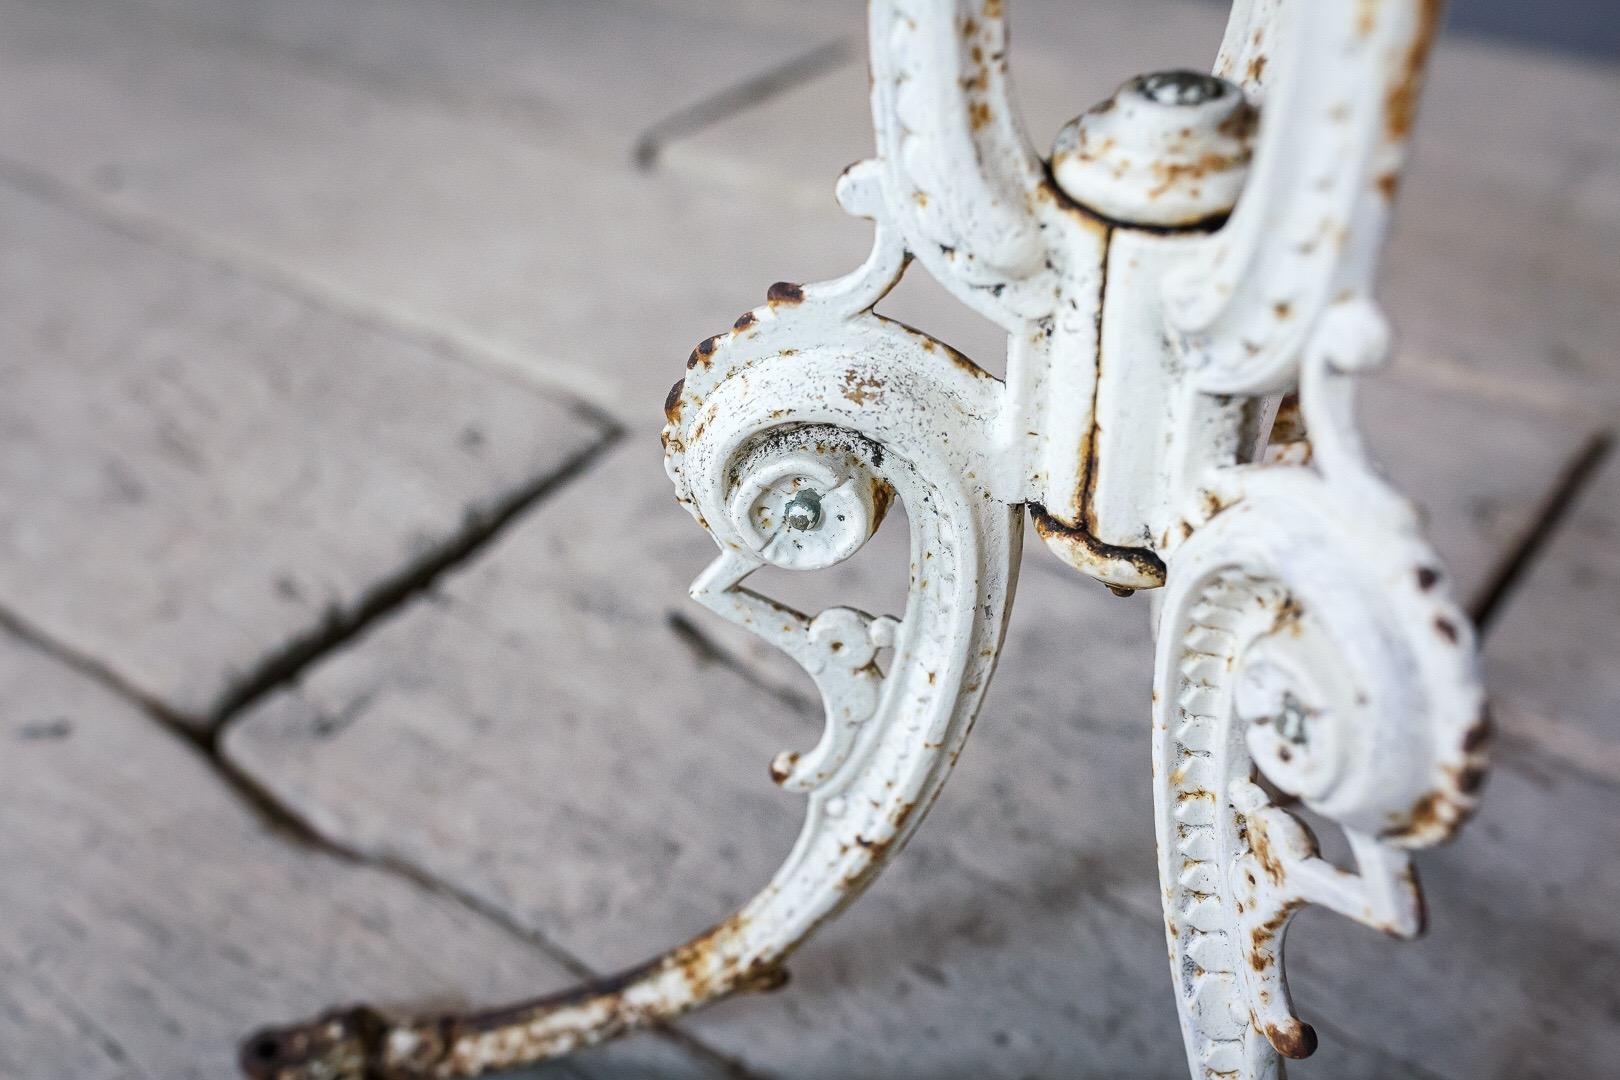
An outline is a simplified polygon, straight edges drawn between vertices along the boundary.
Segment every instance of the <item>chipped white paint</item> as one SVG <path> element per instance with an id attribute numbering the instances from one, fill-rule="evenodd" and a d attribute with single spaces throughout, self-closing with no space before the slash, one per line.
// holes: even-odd
<path id="1" fill-rule="evenodd" d="M 489 1017 L 392 1025 L 388 1039 L 363 1034 L 375 1075 L 454 1077 L 564 1053 L 739 990 L 774 983 L 788 954 L 867 885 L 918 824 L 949 772 L 993 671 L 1013 590 L 1026 505 L 1042 538 L 1072 566 L 1120 592 L 1160 588 L 1153 749 L 1160 864 L 1173 976 L 1192 1075 L 1264 1079 L 1315 1047 L 1314 1033 L 1292 1013 L 1282 969 L 1282 936 L 1292 913 L 1311 902 L 1398 935 L 1419 929 L 1422 909 L 1408 851 L 1446 838 L 1471 810 L 1486 735 L 1471 632 L 1408 505 L 1367 467 L 1350 414 L 1353 375 L 1383 360 L 1388 336 L 1369 289 L 1437 5 L 1429 0 L 1238 0 L 1213 78 L 1186 71 L 1139 77 L 1059 133 L 1050 172 L 1026 141 L 1009 101 L 1003 5 L 995 0 L 873 0 L 870 27 L 876 157 L 848 169 L 837 190 L 844 208 L 875 223 L 871 257 L 847 277 L 816 285 L 774 285 L 768 301 L 697 347 L 667 404 L 666 463 L 680 499 L 721 548 L 692 591 L 700 602 L 786 651 L 812 675 L 825 702 L 826 730 L 816 747 L 785 751 L 770 765 L 777 782 L 808 797 L 804 827 L 787 860 L 761 894 L 707 934 L 610 983 Z M 911 527 L 910 594 L 898 619 L 841 608 L 802 614 L 745 587 L 759 567 L 820 570 L 857 552 L 898 497 Z M 1005 383 L 925 334 L 886 320 L 872 310 L 913 260 L 1009 335 Z M 1346 832 L 1356 866 L 1331 866 L 1289 806 L 1296 800 Z M 285 1064 L 254 1075 L 306 1079 L 317 1054 L 285 1056 L 296 1035 L 272 1046 Z M 311 1041 L 345 1043 L 348 1027 Z"/>
<path id="2" fill-rule="evenodd" d="M 1251 137 L 1257 112 L 1241 91 L 1213 75 L 1190 79 L 1179 73 L 1154 73 L 1135 79 L 1114 96 L 1063 127 L 1055 139 L 1050 169 L 1059 187 L 1083 200 L 1087 208 L 1117 221 L 1164 227 L 1193 226 L 1231 212 L 1243 187 L 1252 150 Z"/>
<path id="3" fill-rule="evenodd" d="M 878 222 L 868 273 L 750 313 L 738 330 L 704 345 L 672 409 L 670 469 L 684 500 L 717 535 L 724 577 L 738 580 L 755 559 L 794 565 L 766 550 L 737 508 L 716 528 L 721 496 L 783 481 L 842 491 L 836 432 L 872 440 L 893 470 L 958 453 L 988 501 L 1032 505 L 1043 537 L 1076 567 L 1122 590 L 1161 585 L 1154 740 L 1161 865 L 1171 955 L 1193 1075 L 1278 1076 L 1280 1054 L 1309 1054 L 1315 1034 L 1292 1013 L 1282 970 L 1282 934 L 1293 912 L 1312 902 L 1401 936 L 1419 930 L 1421 903 L 1406 851 L 1446 837 L 1471 809 L 1485 730 L 1470 633 L 1409 508 L 1367 468 L 1349 419 L 1349 374 L 1382 361 L 1388 336 L 1368 290 L 1435 11 L 1432 3 L 1238 3 L 1216 69 L 1225 80 L 1174 72 L 1139 77 L 1058 134 L 1049 183 L 1009 108 L 1000 4 L 875 2 L 871 8 L 877 157 L 844 178 L 844 204 Z M 917 655 L 898 649 L 881 713 L 871 713 L 869 688 L 808 645 L 815 623 L 750 594 L 713 589 L 716 569 L 701 584 L 703 602 L 775 641 L 816 674 L 827 706 L 827 736 L 810 758 L 779 760 L 776 773 L 813 797 L 802 850 L 827 832 L 817 799 L 883 801 L 888 779 L 846 755 L 855 740 L 920 739 L 895 727 L 936 693 L 971 702 L 983 682 L 937 682 L 915 700 Z M 857 343 L 880 326 L 869 309 L 898 269 L 897 245 L 1010 335 L 1006 386 L 976 380 L 970 416 L 951 384 L 964 363 L 941 346 L 900 358 Z M 1357 865 L 1343 870 L 1322 860 L 1304 823 L 1271 800 L 1281 792 L 1345 829 Z M 923 572 L 929 518 L 960 511 L 903 495 L 916 529 L 909 631 L 928 608 Z M 775 467 L 756 482 L 758 441 L 827 444 L 814 463 Z M 1267 451 L 1277 391 L 1295 391 L 1287 424 Z M 976 625 L 960 612 L 936 632 L 969 641 Z M 838 610 L 845 633 L 864 640 L 865 617 Z M 742 401 L 771 419 L 736 425 Z M 832 542 L 841 555 L 872 518 Z M 1000 604 L 1008 566 L 987 580 Z M 688 465 L 699 448 L 710 464 L 700 477 Z"/>

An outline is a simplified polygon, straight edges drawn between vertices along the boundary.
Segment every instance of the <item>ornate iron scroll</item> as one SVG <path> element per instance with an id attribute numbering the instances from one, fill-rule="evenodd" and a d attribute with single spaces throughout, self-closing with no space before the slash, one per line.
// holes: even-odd
<path id="1" fill-rule="evenodd" d="M 844 208 L 875 223 L 871 256 L 845 279 L 771 288 L 768 301 L 696 348 L 667 402 L 666 464 L 681 500 L 721 549 L 692 590 L 700 602 L 779 647 L 811 673 L 825 703 L 825 731 L 816 747 L 778 756 L 771 774 L 808 802 L 800 839 L 765 891 L 707 934 L 609 982 L 489 1014 L 413 1021 L 356 1009 L 248 1041 L 247 1074 L 277 1080 L 460 1078 L 558 1056 L 728 995 L 777 983 L 786 956 L 865 887 L 913 831 L 947 776 L 992 674 L 1011 602 L 1027 505 L 1039 536 L 1069 564 L 1120 592 L 1158 588 L 1153 757 L 1161 883 L 1182 1028 L 1193 1077 L 1270 1078 L 1315 1047 L 1314 1031 L 1293 1014 L 1283 973 L 1283 936 L 1292 914 L 1311 902 L 1402 937 L 1420 930 L 1423 906 L 1408 852 L 1447 838 L 1472 810 L 1487 732 L 1470 628 L 1409 505 L 1370 470 L 1351 421 L 1353 376 L 1384 360 L 1387 330 L 1371 295 L 1376 258 L 1439 9 L 1437 0 L 1236 0 L 1213 75 L 1179 71 L 1140 76 L 1060 131 L 1049 162 L 1030 149 L 1009 100 L 1004 7 L 998 0 L 872 0 L 869 25 L 876 156 L 847 170 L 837 189 Z M 842 608 L 802 614 L 745 587 L 756 568 L 825 569 L 859 550 L 897 497 L 908 511 L 912 556 L 907 609 L 897 618 Z M 873 312 L 912 260 L 1009 335 L 1005 383 L 936 340 Z M 1296 802 L 1345 832 L 1356 866 L 1345 870 L 1321 858 Z"/>

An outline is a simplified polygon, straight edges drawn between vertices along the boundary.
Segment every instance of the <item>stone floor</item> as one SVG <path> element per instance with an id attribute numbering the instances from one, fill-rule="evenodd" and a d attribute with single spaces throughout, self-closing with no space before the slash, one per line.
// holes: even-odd
<path id="1" fill-rule="evenodd" d="M 359 998 L 410 1008 L 524 997 L 641 959 L 711 922 L 762 883 L 792 840 L 797 806 L 764 780 L 764 762 L 816 734 L 798 673 L 684 599 L 711 546 L 671 498 L 656 439 L 663 394 L 693 343 L 758 301 L 767 282 L 830 277 L 864 254 L 864 226 L 840 215 L 829 194 L 838 169 L 869 151 L 858 1 L 722 0 L 0 0 L 0 915 L 0 1078 L 11 1080 L 225 1079 L 245 1030 Z M 1504 738 L 1482 814 L 1459 842 L 1423 858 L 1434 929 L 1403 945 L 1312 912 L 1289 939 L 1297 1000 L 1324 1043 L 1296 1077 L 1491 1080 L 1611 1076 L 1620 1032 L 1620 464 L 1607 453 L 1620 385 L 1620 69 L 1458 39 L 1442 45 L 1384 279 L 1401 354 L 1366 390 L 1365 425 L 1390 474 L 1419 500 L 1480 621 Z M 554 1077 L 1045 1078 L 1184 1076 L 1157 909 L 1148 782 L 1146 604 L 1119 601 L 1032 548 L 1001 672 L 972 745 L 934 815 L 887 877 L 799 955 L 790 985 L 542 1071 Z M 1013 66 L 1036 141 L 1130 73 L 1207 58 L 1219 16 L 1210 4 L 1169 0 L 1019 0 Z M 904 589 L 904 554 L 888 539 L 816 584 L 773 582 L 799 599 L 891 606 Z M 996 338 L 915 273 L 885 308 L 993 360 Z"/>

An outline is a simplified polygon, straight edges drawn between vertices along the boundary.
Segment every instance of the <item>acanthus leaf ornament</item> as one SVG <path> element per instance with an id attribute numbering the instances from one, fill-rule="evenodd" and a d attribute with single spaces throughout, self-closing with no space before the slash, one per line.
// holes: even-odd
<path id="1" fill-rule="evenodd" d="M 784 748 L 769 773 L 808 802 L 800 838 L 764 891 L 707 933 L 632 971 L 577 991 L 486 1014 L 399 1020 L 362 1008 L 256 1037 L 243 1051 L 246 1073 L 265 1080 L 451 1080 L 556 1057 L 741 990 L 780 985 L 784 962 L 815 928 L 854 899 L 914 831 L 954 765 L 994 669 L 1015 584 L 1026 507 L 1041 538 L 1069 564 L 1120 592 L 1153 588 L 1157 638 L 1152 748 L 1160 871 L 1176 996 L 1192 1076 L 1264 1080 L 1317 1046 L 1313 1029 L 1293 1012 L 1283 971 L 1283 936 L 1294 913 L 1312 903 L 1401 937 L 1419 932 L 1424 911 L 1410 852 L 1448 838 L 1474 807 L 1488 734 L 1470 630 L 1411 507 L 1372 471 L 1354 431 L 1352 381 L 1386 355 L 1389 333 L 1371 295 L 1376 258 L 1439 5 L 1433 0 L 1236 0 L 1214 73 L 1166 72 L 1138 77 L 1060 132 L 1048 163 L 1030 149 L 1010 100 L 1004 8 L 999 0 L 872 0 L 869 26 L 876 155 L 839 179 L 840 204 L 875 224 L 871 255 L 846 278 L 802 286 L 779 283 L 729 330 L 698 344 L 666 404 L 666 466 L 681 501 L 720 549 L 691 590 L 698 602 L 778 647 L 808 671 L 824 701 L 824 731 L 814 747 Z M 896 498 L 905 506 L 913 553 L 905 611 L 875 615 L 845 607 L 801 613 L 747 587 L 760 567 L 823 570 L 861 549 Z M 913 261 L 1009 335 L 1005 382 L 938 341 L 873 310 Z M 1325 861 L 1295 804 L 1345 832 L 1354 867 Z"/>

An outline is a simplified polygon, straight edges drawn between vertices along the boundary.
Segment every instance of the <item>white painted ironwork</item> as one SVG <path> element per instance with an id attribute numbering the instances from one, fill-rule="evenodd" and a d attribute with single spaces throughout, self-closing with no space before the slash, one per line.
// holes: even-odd
<path id="1" fill-rule="evenodd" d="M 822 284 L 773 286 L 768 301 L 697 347 L 667 404 L 666 463 L 680 499 L 721 548 L 692 591 L 698 601 L 784 650 L 812 675 L 825 702 L 826 730 L 816 747 L 778 756 L 771 774 L 809 801 L 800 840 L 764 892 L 707 934 L 612 982 L 483 1017 L 392 1023 L 360 1009 L 270 1037 L 249 1073 L 288 1080 L 325 1076 L 458 1077 L 555 1056 L 778 978 L 787 954 L 863 889 L 915 828 L 951 769 L 994 668 L 1013 591 L 1027 506 L 1040 537 L 1069 564 L 1120 592 L 1157 588 L 1153 753 L 1160 870 L 1174 981 L 1192 1076 L 1261 1080 L 1315 1047 L 1315 1033 L 1293 1014 L 1282 969 L 1283 936 L 1292 914 L 1313 903 L 1399 936 L 1420 929 L 1422 905 L 1408 852 L 1447 838 L 1472 809 L 1487 732 L 1470 628 L 1409 505 L 1368 467 L 1351 418 L 1354 376 L 1384 360 L 1388 335 L 1370 287 L 1439 4 L 1433 0 L 1236 0 L 1213 75 L 1174 71 L 1138 77 L 1059 133 L 1050 163 L 1031 150 L 1009 100 L 1004 7 L 998 0 L 872 0 L 869 23 L 876 157 L 849 168 L 837 186 L 841 205 L 875 224 L 871 256 L 851 275 Z M 897 618 L 838 608 L 805 615 L 746 588 L 748 575 L 766 565 L 814 571 L 848 558 L 867 541 L 896 497 L 906 506 L 912 553 L 907 609 Z M 1005 382 L 933 339 L 872 310 L 913 261 L 1009 335 Z M 1346 833 L 1355 866 L 1341 869 L 1320 857 L 1295 803 Z M 356 1071 L 317 1072 L 335 1060 Z"/>

